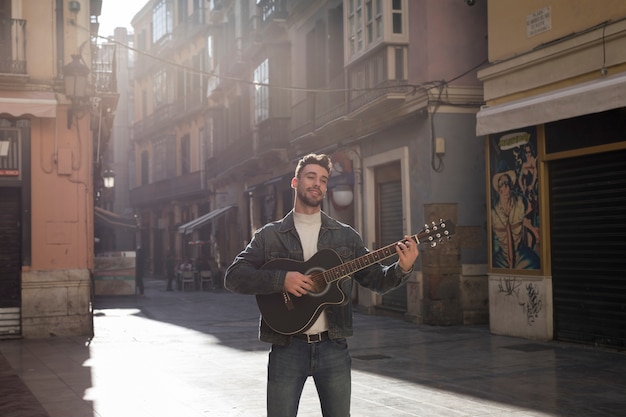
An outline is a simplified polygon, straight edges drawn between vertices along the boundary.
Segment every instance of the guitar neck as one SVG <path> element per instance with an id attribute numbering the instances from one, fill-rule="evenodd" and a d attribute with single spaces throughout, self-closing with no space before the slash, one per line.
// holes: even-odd
<path id="1" fill-rule="evenodd" d="M 320 273 L 328 284 L 329 283 L 366 268 L 373 264 L 380 262 L 397 254 L 396 249 L 398 242 L 391 244 L 360 257 L 324 271 Z M 420 234 L 412 235 L 411 237 L 418 245 L 420 242 Z"/>
<path id="2" fill-rule="evenodd" d="M 362 270 L 375 263 L 379 262 L 396 255 L 397 242 L 371 252 L 363 256 L 331 268 L 324 271 L 319 274 L 328 283 L 335 281 L 353 273 Z M 432 226 L 427 225 L 422 231 L 410 237 L 414 241 L 419 245 L 423 241 L 430 243 L 430 247 L 435 247 L 440 242 L 447 238 L 449 239 L 455 231 L 455 226 L 453 222 L 441 220 L 437 223 L 432 221 Z"/>

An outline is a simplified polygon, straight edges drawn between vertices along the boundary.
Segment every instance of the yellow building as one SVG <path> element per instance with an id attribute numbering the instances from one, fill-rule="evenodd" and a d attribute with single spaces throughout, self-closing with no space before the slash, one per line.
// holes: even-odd
<path id="1" fill-rule="evenodd" d="M 491 330 L 495 333 L 545 340 L 556 339 L 623 348 L 626 344 L 626 262 L 626 218 L 624 214 L 626 183 L 626 140 L 624 136 L 626 97 L 626 3 L 618 0 L 595 1 L 589 0 L 532 0 L 521 2 L 509 0 L 489 0 L 488 5 L 489 65 L 478 73 L 483 83 L 486 104 L 477 115 L 477 135 L 487 135 L 487 196 L 491 213 L 488 217 L 489 238 L 489 289 Z"/>
<path id="2" fill-rule="evenodd" d="M 94 111 L 101 104 L 91 99 L 96 93 L 94 82 L 97 73 L 92 67 L 91 33 L 98 30 L 91 20 L 100 14 L 101 1 L 4 0 L 0 2 L 0 161 L 0 232 L 3 236 L 0 249 L 0 337 L 22 337 L 30 338 L 73 335 L 88 335 L 92 333 L 91 298 L 91 279 L 94 239 L 93 229 L 94 189 L 100 183 L 94 180 L 94 138 L 92 130 Z"/>

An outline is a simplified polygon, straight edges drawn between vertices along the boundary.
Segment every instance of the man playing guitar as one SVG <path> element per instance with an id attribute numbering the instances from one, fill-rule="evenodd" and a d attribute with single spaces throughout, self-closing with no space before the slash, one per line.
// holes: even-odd
<path id="1" fill-rule="evenodd" d="M 394 253 L 384 254 L 383 259 L 389 255 L 398 255 L 398 260 L 387 267 L 378 262 L 378 254 L 372 259 L 359 234 L 351 227 L 333 219 L 321 211 L 321 204 L 325 196 L 332 169 L 330 158 L 323 154 L 309 154 L 299 161 L 291 185 L 295 192 L 294 209 L 281 220 L 267 224 L 256 232 L 250 242 L 227 269 L 224 282 L 225 288 L 233 292 L 256 295 L 262 315 L 260 323 L 260 340 L 270 343 L 267 386 L 267 415 L 271 417 L 296 417 L 303 386 L 310 375 L 314 378 L 324 417 L 348 417 L 350 413 L 351 379 L 351 362 L 346 339 L 353 334 L 351 292 L 354 279 L 362 286 L 380 294 L 388 292 L 404 284 L 410 277 L 419 252 L 418 243 L 409 236 L 390 247 Z"/>

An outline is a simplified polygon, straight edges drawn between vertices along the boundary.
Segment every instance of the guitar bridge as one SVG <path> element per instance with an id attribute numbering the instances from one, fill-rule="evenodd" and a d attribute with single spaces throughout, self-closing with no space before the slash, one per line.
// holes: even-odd
<path id="1" fill-rule="evenodd" d="M 286 292 L 284 292 L 282 293 L 283 297 L 283 301 L 288 310 L 293 310 L 294 308 L 293 302 L 292 302 L 290 297 L 288 293 Z"/>

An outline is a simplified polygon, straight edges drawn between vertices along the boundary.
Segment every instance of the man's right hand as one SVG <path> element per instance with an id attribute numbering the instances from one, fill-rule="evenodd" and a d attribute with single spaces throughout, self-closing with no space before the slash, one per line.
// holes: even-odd
<path id="1" fill-rule="evenodd" d="M 305 275 L 299 272 L 295 271 L 289 271 L 286 275 L 284 283 L 284 290 L 290 294 L 299 297 L 308 293 L 313 287 L 313 283 L 310 275 Z"/>

